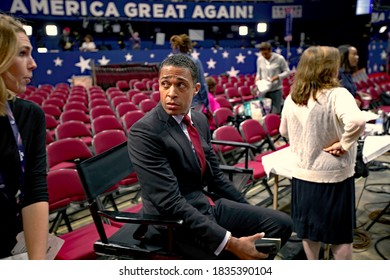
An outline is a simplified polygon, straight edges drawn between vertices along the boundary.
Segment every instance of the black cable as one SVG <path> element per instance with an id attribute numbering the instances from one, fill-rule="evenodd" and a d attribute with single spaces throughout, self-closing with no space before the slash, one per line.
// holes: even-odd
<path id="1" fill-rule="evenodd" d="M 380 244 L 383 240 L 390 239 L 390 235 L 383 237 L 377 240 L 374 245 L 376 251 L 384 260 L 388 260 L 389 259 L 385 257 L 387 256 L 383 256 L 385 255 L 381 253 L 379 249 L 379 242 Z"/>

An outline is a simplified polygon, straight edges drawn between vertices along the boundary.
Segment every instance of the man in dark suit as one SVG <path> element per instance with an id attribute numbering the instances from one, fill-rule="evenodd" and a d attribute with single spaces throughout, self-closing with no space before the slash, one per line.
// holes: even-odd
<path id="1" fill-rule="evenodd" d="M 191 59 L 184 55 L 178 54 L 167 58 L 160 64 L 159 79 L 160 103 L 144 117 L 132 126 L 128 141 L 129 154 L 140 182 L 142 193 L 143 213 L 175 217 L 184 220 L 184 226 L 175 232 L 175 240 L 176 250 L 186 259 L 223 259 L 228 258 L 251 259 L 264 259 L 270 256 L 256 251 L 254 241 L 263 237 L 281 238 L 283 245 L 291 235 L 291 220 L 289 216 L 281 212 L 248 204 L 244 197 L 225 176 L 219 166 L 219 162 L 210 143 L 211 137 L 207 119 L 203 113 L 190 109 L 192 100 L 199 90 L 200 84 L 197 80 L 197 68 Z M 187 126 L 182 121 L 187 114 L 200 135 L 202 147 L 206 158 L 206 167 L 204 172 L 189 138 Z M 144 238 L 152 241 L 157 240 L 165 233 L 160 229 L 149 226 Z M 209 190 L 221 197 L 211 204 L 203 191 L 206 186 Z"/>

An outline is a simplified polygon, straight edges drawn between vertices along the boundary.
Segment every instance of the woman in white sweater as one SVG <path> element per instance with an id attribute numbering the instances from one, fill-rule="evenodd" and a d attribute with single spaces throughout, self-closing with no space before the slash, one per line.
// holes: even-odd
<path id="1" fill-rule="evenodd" d="M 282 135 L 289 138 L 290 146 L 297 163 L 293 171 L 291 213 L 294 224 L 294 230 L 303 241 L 303 246 L 308 259 L 318 259 L 322 242 L 330 244 L 334 259 L 352 259 L 352 248 L 355 211 L 355 193 L 354 168 L 356 157 L 356 144 L 365 127 L 365 118 L 357 106 L 353 96 L 346 89 L 341 87 L 338 80 L 339 58 L 338 48 L 323 46 L 314 46 L 305 50 L 299 62 L 290 94 L 286 99 L 283 107 L 280 131 Z"/>

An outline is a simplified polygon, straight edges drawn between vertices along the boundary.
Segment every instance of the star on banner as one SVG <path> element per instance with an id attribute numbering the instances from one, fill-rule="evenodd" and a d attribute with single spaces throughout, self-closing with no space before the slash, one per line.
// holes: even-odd
<path id="1" fill-rule="evenodd" d="M 235 69 L 233 66 L 230 68 L 230 71 L 225 71 L 228 73 L 229 77 L 237 77 L 237 76 L 240 71 Z"/>
<path id="2" fill-rule="evenodd" d="M 60 59 L 60 57 L 58 57 L 54 60 L 53 61 L 55 65 L 55 67 L 59 66 L 60 68 L 62 65 L 63 61 L 64 60 Z"/>
<path id="3" fill-rule="evenodd" d="M 155 54 L 153 53 L 152 54 L 151 52 L 150 57 L 152 60 L 155 56 Z"/>
<path id="4" fill-rule="evenodd" d="M 126 61 L 129 62 L 127 61 L 132 61 L 133 55 L 132 55 L 129 53 L 128 52 L 125 56 Z"/>
<path id="5" fill-rule="evenodd" d="M 191 56 L 196 59 L 200 59 L 199 58 L 200 53 L 195 50 L 191 53 Z"/>
<path id="6" fill-rule="evenodd" d="M 81 73 L 84 73 L 85 70 L 91 70 L 90 61 L 92 59 L 85 59 L 81 56 L 80 55 L 80 60 L 79 62 L 75 64 L 75 66 L 80 67 Z"/>
<path id="7" fill-rule="evenodd" d="M 223 59 L 224 58 L 228 58 L 229 57 L 229 53 L 226 51 L 225 50 L 222 54 Z"/>
<path id="8" fill-rule="evenodd" d="M 211 59 L 206 62 L 208 66 L 208 69 L 215 69 L 215 66 L 217 62 L 215 61 L 211 58 L 209 58 Z"/>
<path id="9" fill-rule="evenodd" d="M 237 64 L 241 63 L 245 63 L 245 58 L 247 57 L 241 54 L 243 53 L 239 53 L 239 55 L 234 58 L 236 58 L 236 62 Z"/>
<path id="10" fill-rule="evenodd" d="M 386 60 L 387 56 L 387 54 L 385 50 L 383 50 L 380 55 L 382 60 Z"/>
<path id="11" fill-rule="evenodd" d="M 103 66 L 108 64 L 110 61 L 111 60 L 107 59 L 103 54 L 103 57 L 102 58 L 98 60 L 99 64 Z"/>

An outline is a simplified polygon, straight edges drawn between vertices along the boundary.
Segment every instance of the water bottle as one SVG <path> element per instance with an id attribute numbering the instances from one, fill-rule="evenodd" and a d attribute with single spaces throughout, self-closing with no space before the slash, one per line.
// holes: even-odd
<path id="1" fill-rule="evenodd" d="M 380 116 L 376 119 L 375 123 L 376 127 L 376 131 L 379 135 L 383 134 L 384 117 L 384 113 L 383 110 L 379 109 L 377 113 Z"/>

